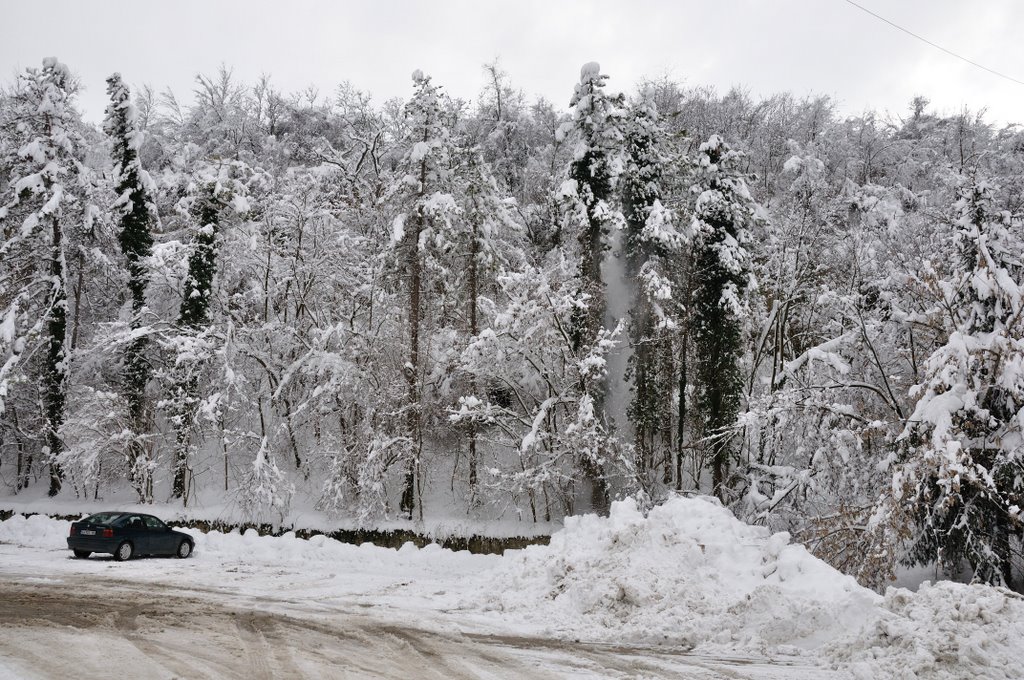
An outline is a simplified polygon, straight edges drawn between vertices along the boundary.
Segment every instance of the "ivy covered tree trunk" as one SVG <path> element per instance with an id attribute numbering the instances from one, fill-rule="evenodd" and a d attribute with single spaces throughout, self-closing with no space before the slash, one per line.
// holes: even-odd
<path id="1" fill-rule="evenodd" d="M 632 352 L 628 362 L 633 394 L 627 412 L 633 428 L 637 470 L 644 478 L 661 466 L 661 478 L 666 483 L 671 482 L 674 470 L 672 466 L 674 367 L 671 328 L 678 327 L 681 305 L 676 303 L 678 283 L 671 274 L 685 238 L 676 230 L 674 216 L 661 203 L 664 166 L 670 161 L 661 150 L 663 131 L 660 127 L 654 105 L 642 100 L 631 111 L 626 134 L 626 167 L 622 181 L 622 198 L 625 223 L 624 251 L 627 277 L 633 283 L 629 330 L 629 338 Z"/>
<path id="2" fill-rule="evenodd" d="M 422 213 L 417 213 L 407 234 L 406 266 L 409 278 L 408 297 L 409 349 L 408 362 L 404 368 L 408 385 L 408 395 L 407 436 L 409 440 L 410 453 L 405 474 L 403 490 L 400 502 L 400 510 L 408 519 L 412 519 L 416 503 L 416 483 L 417 469 L 422 449 L 422 427 L 419 378 L 420 370 L 420 340 L 422 268 L 419 251 L 419 243 L 423 222 Z M 421 171 L 421 183 L 426 172 L 425 163 Z"/>
<path id="3" fill-rule="evenodd" d="M 50 219 L 52 231 L 52 244 L 50 258 L 50 273 L 52 289 L 52 301 L 47 322 L 47 350 L 44 371 L 44 391 L 45 437 L 51 463 L 49 495 L 54 496 L 60 492 L 63 477 L 59 457 L 63 449 L 63 442 L 58 433 L 64 420 L 68 369 L 67 332 L 67 318 L 68 302 L 62 227 L 57 216 Z"/>
<path id="4" fill-rule="evenodd" d="M 107 108 L 104 129 L 112 137 L 118 200 L 113 207 L 120 212 L 119 242 L 127 263 L 132 304 L 130 327 L 135 336 L 125 348 L 122 387 L 128 409 L 128 422 L 133 435 L 127 444 L 128 475 L 141 500 L 151 500 L 152 488 L 148 459 L 140 438 L 148 430 L 147 417 L 146 388 L 152 372 L 147 354 L 150 344 L 148 337 L 137 333 L 143 324 L 141 316 L 146 304 L 146 290 L 149 278 L 145 260 L 151 255 L 153 242 L 150 225 L 152 220 L 150 201 L 146 188 L 147 178 L 137 158 L 141 139 L 136 127 L 136 111 L 130 100 L 130 91 L 116 72 L 107 81 L 111 102 Z"/>
<path id="5" fill-rule="evenodd" d="M 196 409 L 199 401 L 198 388 L 199 364 L 192 358 L 196 351 L 197 337 L 209 324 L 213 282 L 216 271 L 217 247 L 221 204 L 216 192 L 216 185 L 209 185 L 203 188 L 194 208 L 196 217 L 200 226 L 195 237 L 188 267 L 179 314 L 179 325 L 186 335 L 182 338 L 184 354 L 177 359 L 177 379 L 172 397 L 172 416 L 176 432 L 173 463 L 172 495 L 176 498 L 185 498 L 187 493 L 192 433 L 196 418 Z"/>
<path id="6" fill-rule="evenodd" d="M 469 337 L 476 337 L 480 331 L 478 315 L 479 297 L 480 261 L 480 241 L 479 226 L 474 219 L 471 229 L 470 242 L 468 286 L 469 326 Z M 475 421 L 470 424 L 468 447 L 468 480 L 472 504 L 477 503 L 478 481 L 477 425 Z M 470 394 L 477 395 L 479 388 L 475 374 L 471 374 L 470 383 Z"/>
<path id="7" fill-rule="evenodd" d="M 740 359 L 742 355 L 742 328 L 740 319 L 723 309 L 720 303 L 722 289 L 733 281 L 729 273 L 720 267 L 717 255 L 712 248 L 700 248 L 695 264 L 701 278 L 693 299 L 695 312 L 694 330 L 696 381 L 700 388 L 697 405 L 703 417 L 704 433 L 707 439 L 712 475 L 712 490 L 715 495 L 724 498 L 724 487 L 733 451 L 730 427 L 734 423 L 739 412 L 742 377 L 740 369 Z"/>

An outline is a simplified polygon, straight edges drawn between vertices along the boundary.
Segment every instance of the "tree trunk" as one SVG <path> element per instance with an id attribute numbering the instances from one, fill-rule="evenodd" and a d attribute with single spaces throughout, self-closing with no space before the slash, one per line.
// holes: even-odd
<path id="1" fill-rule="evenodd" d="M 687 361 L 688 345 L 688 333 L 683 333 L 682 338 L 680 356 L 679 384 L 677 434 L 677 451 L 675 465 L 675 489 L 678 491 L 682 490 L 682 464 L 684 456 L 685 431 L 687 414 L 686 393 L 688 385 L 688 365 Z"/>
<path id="2" fill-rule="evenodd" d="M 470 252 L 469 273 L 469 296 L 470 338 L 474 337 L 479 333 L 478 316 L 478 269 L 479 245 L 477 224 L 473 223 Z M 469 482 L 471 499 L 471 504 L 475 504 L 477 495 L 477 432 L 476 423 L 472 422 L 470 427 L 468 449 Z M 475 396 L 478 390 L 475 373 L 471 377 L 470 392 Z M 500 110 L 500 97 L 499 99 L 499 112 Z"/>
<path id="3" fill-rule="evenodd" d="M 422 445 L 419 394 L 419 342 L 421 311 L 421 264 L 419 254 L 419 240 L 423 225 L 423 216 L 418 212 L 413 222 L 416 227 L 408 234 L 407 263 L 410 277 L 409 290 L 409 321 L 410 343 L 409 360 L 405 370 L 408 387 L 408 402 L 407 432 L 410 440 L 410 452 L 403 491 L 400 503 L 400 510 L 408 519 L 412 519 L 415 506 L 417 468 Z"/>
<path id="4" fill-rule="evenodd" d="M 61 225 L 57 217 L 52 217 L 52 244 L 50 274 L 54 288 L 52 305 L 47 325 L 48 347 L 44 375 L 44 413 L 46 420 L 45 439 L 50 458 L 50 481 L 49 496 L 58 495 L 62 485 L 63 474 L 56 457 L 63 451 L 63 444 L 58 432 L 63 423 L 66 394 L 67 356 L 66 352 L 67 330 L 67 309 L 68 303 L 65 276 Z"/>

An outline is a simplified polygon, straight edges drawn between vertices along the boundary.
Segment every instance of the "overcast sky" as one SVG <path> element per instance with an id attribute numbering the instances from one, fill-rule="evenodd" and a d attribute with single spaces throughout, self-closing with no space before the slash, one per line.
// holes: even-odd
<path id="1" fill-rule="evenodd" d="M 542 95 L 565 109 L 583 62 L 599 61 L 612 89 L 630 91 L 639 78 L 667 76 L 688 85 L 745 86 L 756 96 L 782 91 L 833 95 L 844 113 L 858 113 L 867 108 L 903 113 L 914 94 L 925 94 L 941 112 L 987 106 L 991 121 L 1024 123 L 1024 86 L 968 65 L 885 24 L 841 0 L 517 1 L 298 1 L 130 0 L 122 2 L 70 0 L 24 1 L 0 0 L 0 75 L 8 82 L 21 67 L 38 65 L 43 57 L 56 56 L 79 75 L 85 88 L 79 102 L 88 119 L 98 120 L 106 103 L 104 79 L 119 70 L 130 84 L 169 88 L 188 101 L 196 73 L 214 73 L 222 62 L 248 82 L 267 72 L 279 90 L 290 92 L 314 85 L 327 95 L 344 79 L 379 99 L 410 96 L 412 70 L 421 68 L 456 97 L 474 98 L 483 86 L 482 64 L 498 58 L 514 85 L 530 95 Z M 1024 82 L 1024 3 L 1019 0 L 857 0 L 861 4 L 896 23 L 974 61 Z"/>

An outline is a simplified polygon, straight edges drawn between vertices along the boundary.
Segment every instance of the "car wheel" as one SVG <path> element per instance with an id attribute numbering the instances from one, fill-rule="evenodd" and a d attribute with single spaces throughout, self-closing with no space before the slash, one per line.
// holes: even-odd
<path id="1" fill-rule="evenodd" d="M 91 551 L 79 550 L 74 550 L 74 556 L 77 558 L 83 559 L 87 558 L 91 555 Z"/>
<path id="2" fill-rule="evenodd" d="M 132 544 L 126 541 L 119 544 L 115 551 L 114 558 L 118 561 L 126 561 L 132 558 L 134 552 Z"/>
<path id="3" fill-rule="evenodd" d="M 182 559 L 187 558 L 191 555 L 193 547 L 191 543 L 187 540 L 183 540 L 180 544 L 178 548 L 176 553 L 177 557 Z"/>

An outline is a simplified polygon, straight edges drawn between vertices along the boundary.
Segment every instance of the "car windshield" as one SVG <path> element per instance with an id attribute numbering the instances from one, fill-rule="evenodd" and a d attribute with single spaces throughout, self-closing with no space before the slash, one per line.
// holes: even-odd
<path id="1" fill-rule="evenodd" d="M 93 514 L 81 521 L 91 524 L 105 526 L 110 525 L 124 513 L 108 512 Z"/>

